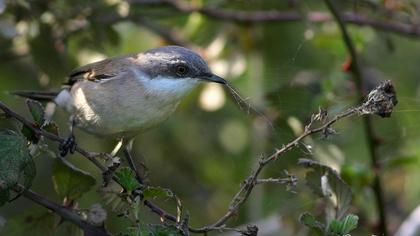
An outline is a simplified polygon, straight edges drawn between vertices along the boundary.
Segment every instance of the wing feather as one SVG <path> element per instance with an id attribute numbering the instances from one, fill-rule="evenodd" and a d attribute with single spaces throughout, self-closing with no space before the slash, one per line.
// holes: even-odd
<path id="1" fill-rule="evenodd" d="M 120 73 L 127 70 L 132 65 L 136 64 L 135 60 L 138 54 L 130 54 L 130 55 L 115 57 L 96 62 L 85 65 L 76 69 L 71 72 L 66 83 L 65 84 L 70 86 L 74 85 L 77 81 L 87 80 L 94 81 L 98 82 L 102 80 L 109 79 L 116 76 Z"/>

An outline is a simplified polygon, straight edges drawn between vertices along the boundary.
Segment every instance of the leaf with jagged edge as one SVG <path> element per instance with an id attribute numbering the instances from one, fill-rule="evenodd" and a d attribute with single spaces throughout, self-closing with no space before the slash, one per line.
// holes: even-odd
<path id="1" fill-rule="evenodd" d="M 317 221 L 315 217 L 311 214 L 307 212 L 304 212 L 299 218 L 299 222 L 304 225 L 315 231 L 318 235 L 323 235 L 323 233 L 325 230 L 325 226 L 321 222 Z"/>
<path id="2" fill-rule="evenodd" d="M 45 114 L 43 105 L 39 102 L 31 99 L 27 99 L 26 102 L 26 103 L 31 114 L 35 123 L 40 127 L 45 123 Z"/>
<path id="3" fill-rule="evenodd" d="M 50 121 L 43 124 L 42 129 L 50 133 L 54 134 L 58 136 L 59 134 L 59 129 L 58 125 L 54 122 L 52 121 Z"/>
<path id="4" fill-rule="evenodd" d="M 343 224 L 342 227 L 342 231 L 344 234 L 348 234 L 351 231 L 357 228 L 358 224 L 359 217 L 356 215 L 350 214 L 345 217 L 343 221 L 342 219 Z"/>
<path id="5" fill-rule="evenodd" d="M 28 141 L 32 143 L 37 144 L 39 140 L 39 138 L 33 130 L 28 127 L 24 125 L 23 124 L 21 131 L 22 135 L 25 136 Z"/>
<path id="6" fill-rule="evenodd" d="M 149 186 L 143 190 L 143 195 L 145 199 L 152 199 L 161 197 L 165 198 L 172 198 L 174 197 L 174 193 L 169 189 L 158 187 Z"/>
<path id="7" fill-rule="evenodd" d="M 96 183 L 96 179 L 88 173 L 76 167 L 66 160 L 61 158 L 56 158 L 53 164 L 53 173 L 52 178 L 55 190 L 60 197 L 65 198 L 72 200 L 79 198 L 85 193 L 89 191 Z"/>
<path id="8" fill-rule="evenodd" d="M 351 189 L 341 178 L 335 170 L 330 167 L 313 160 L 303 158 L 299 160 L 298 164 L 311 169 L 313 169 L 306 174 L 307 185 L 312 189 L 314 193 L 329 200 L 329 206 L 326 210 L 327 216 L 328 217 L 327 221 L 330 221 L 334 219 L 341 220 L 346 214 L 350 206 L 351 201 L 352 197 L 352 193 Z M 335 214 L 330 215 L 333 210 Z"/>
<path id="9" fill-rule="evenodd" d="M 350 231 L 351 231 L 357 228 L 358 222 L 358 216 L 351 214 L 349 215 L 348 215 L 342 220 L 332 220 L 328 226 L 328 232 L 331 233 L 339 235 L 346 235 L 350 233 Z"/>
<path id="10" fill-rule="evenodd" d="M 119 180 L 119 182 L 122 186 L 125 189 L 129 192 L 130 192 L 140 187 L 140 185 L 137 181 L 135 177 L 135 173 L 130 168 L 126 167 L 122 167 L 115 172 L 115 176 L 117 176 Z"/>
<path id="11" fill-rule="evenodd" d="M 31 185 L 32 181 L 36 174 L 36 170 L 35 165 L 28 149 L 26 138 L 21 135 L 9 130 L 6 131 L 0 132 L 0 206 L 9 200 L 10 193 L 9 192 L 11 188 L 21 181 L 23 181 L 24 186 L 27 188 Z"/>

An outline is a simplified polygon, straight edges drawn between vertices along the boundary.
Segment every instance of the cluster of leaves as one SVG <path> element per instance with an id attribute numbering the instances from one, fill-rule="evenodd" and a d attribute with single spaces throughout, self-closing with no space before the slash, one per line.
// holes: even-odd
<path id="1" fill-rule="evenodd" d="M 8 130 L 0 133 L 0 181 L 1 185 L 0 194 L 0 205 L 5 204 L 9 199 L 15 185 L 22 181 L 25 188 L 29 188 L 35 175 L 35 168 L 34 159 L 30 152 L 30 147 L 39 146 L 43 144 L 41 137 L 29 127 L 23 126 L 20 133 Z M 63 201 L 63 205 L 76 210 L 81 213 L 80 217 L 96 224 L 102 224 L 106 219 L 106 212 L 98 204 L 94 204 L 90 209 L 85 210 L 77 208 L 76 201 L 93 188 L 96 184 L 96 179 L 90 174 L 78 168 L 65 159 L 54 155 L 54 161 L 52 167 L 52 180 L 55 192 Z M 177 204 L 180 204 L 178 198 L 168 189 L 158 187 L 146 186 L 141 185 L 136 178 L 135 174 L 129 167 L 121 167 L 114 173 L 118 179 L 125 194 L 121 194 L 121 191 L 111 193 L 114 198 L 119 198 L 118 202 L 126 205 L 125 209 L 126 211 L 125 216 L 135 216 L 135 222 L 140 222 L 138 218 L 139 214 L 139 205 L 143 199 L 170 198 L 176 199 Z M 167 235 L 184 235 L 183 231 L 177 226 L 173 225 L 157 225 L 140 223 L 136 223 L 134 227 L 129 227 L 118 235 L 140 235 L 144 236 Z M 33 126 L 58 135 L 58 127 L 52 122 L 46 122 L 44 107 L 38 102 L 31 100 L 27 100 L 27 105 L 33 119 Z M 25 215 L 25 219 L 35 219 L 28 221 L 38 225 L 44 223 L 50 227 L 56 226 L 56 217 L 49 213 L 47 213 Z M 76 230 L 73 226 L 67 230 Z M 17 226 L 10 230 L 18 230 Z"/>
<path id="2" fill-rule="evenodd" d="M 124 231 L 119 233 L 118 235 L 137 236 L 174 235 L 172 236 L 180 235 L 178 236 L 185 235 L 182 226 L 182 222 L 178 222 L 176 225 L 168 224 L 146 224 L 139 219 L 139 204 L 141 200 L 151 200 L 159 198 L 166 199 L 174 199 L 177 205 L 178 219 L 180 219 L 182 213 L 181 210 L 181 205 L 180 201 L 174 193 L 169 189 L 153 186 L 146 186 L 139 183 L 133 170 L 127 167 L 121 167 L 115 173 L 115 175 L 118 179 L 125 194 L 120 194 L 121 191 L 113 192 L 108 191 L 104 197 L 109 204 L 113 203 L 113 209 L 120 215 L 124 216 L 135 222 L 135 227 L 129 227 Z"/>
<path id="3" fill-rule="evenodd" d="M 311 229 L 319 235 L 346 235 L 356 228 L 358 223 L 358 216 L 351 214 L 347 214 L 351 202 L 352 192 L 350 188 L 341 178 L 336 171 L 330 167 L 308 159 L 300 159 L 298 164 L 311 169 L 306 175 L 307 184 L 316 195 L 323 198 L 326 203 L 324 211 L 325 217 L 325 223 L 320 222 L 316 217 L 309 213 L 305 212 L 300 217 L 300 222 Z"/>

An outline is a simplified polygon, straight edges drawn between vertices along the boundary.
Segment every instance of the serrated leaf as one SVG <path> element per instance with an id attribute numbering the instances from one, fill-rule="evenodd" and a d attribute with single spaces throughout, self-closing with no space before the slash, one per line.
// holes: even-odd
<path id="1" fill-rule="evenodd" d="M 349 215 L 347 215 L 343 220 L 339 221 L 340 220 L 335 220 L 331 221 L 328 227 L 328 232 L 334 233 L 340 235 L 345 235 L 349 233 L 353 230 L 357 228 L 358 222 L 358 216 L 351 214 Z"/>
<path id="2" fill-rule="evenodd" d="M 331 235 L 331 234 L 334 235 L 343 235 L 339 232 L 341 232 L 341 222 L 338 220 L 332 220 L 328 226 L 327 232 Z"/>
<path id="3" fill-rule="evenodd" d="M 26 139 L 22 136 L 12 131 L 4 131 L 0 133 L 0 206 L 4 204 L 8 199 L 10 194 L 9 190 L 21 180 L 23 180 L 24 187 L 29 187 L 31 184 L 36 172 L 35 166 L 31 156 L 28 149 Z"/>
<path id="4" fill-rule="evenodd" d="M 321 223 L 315 219 L 315 217 L 311 214 L 307 212 L 304 212 L 299 218 L 299 222 L 304 225 L 314 230 L 319 234 L 322 235 L 325 229 L 325 226 Z"/>
<path id="5" fill-rule="evenodd" d="M 308 185 L 313 191 L 315 193 L 321 197 L 328 199 L 328 204 L 329 208 L 326 209 L 327 213 L 327 221 L 331 221 L 333 219 L 341 220 L 345 215 L 350 206 L 351 201 L 352 197 L 352 193 L 351 189 L 341 178 L 335 170 L 328 166 L 322 164 L 313 160 L 307 159 L 299 159 L 299 165 L 303 165 L 307 168 L 311 168 L 313 170 L 306 174 L 306 180 Z M 333 214 L 330 213 L 334 210 Z"/>
<path id="6" fill-rule="evenodd" d="M 50 133 L 52 133 L 58 136 L 59 134 L 59 128 L 57 124 L 53 121 L 49 121 L 51 122 L 45 123 L 44 123 L 43 127 L 42 125 L 42 129 Z"/>
<path id="7" fill-rule="evenodd" d="M 345 234 L 347 234 L 351 231 L 357 228 L 358 224 L 359 217 L 357 215 L 349 214 L 351 215 L 347 215 L 345 219 L 343 221 L 343 231 L 341 231 Z"/>
<path id="8" fill-rule="evenodd" d="M 120 183 L 124 189 L 125 189 L 129 192 L 130 192 L 140 187 L 140 185 L 137 181 L 135 177 L 135 173 L 129 168 L 127 167 L 123 167 L 119 169 L 118 169 L 115 174 L 119 179 Z"/>
<path id="9" fill-rule="evenodd" d="M 70 163 L 66 160 L 61 158 L 56 158 L 53 164 L 53 174 L 52 178 L 55 190 L 59 196 L 63 198 L 67 198 L 73 200 L 81 197 L 85 193 L 89 191 L 96 183 L 96 179 L 88 173 L 84 171 L 79 169 Z"/>
<path id="10" fill-rule="evenodd" d="M 175 196 L 171 190 L 159 187 L 152 187 L 150 186 L 143 190 L 143 195 L 145 199 L 149 199 L 161 197 L 165 198 L 171 198 Z"/>
<path id="11" fill-rule="evenodd" d="M 35 123 L 39 126 L 41 126 L 44 124 L 45 120 L 45 115 L 44 108 L 40 102 L 34 100 L 28 99 L 27 98 L 26 103 L 31 114 Z"/>
<path id="12" fill-rule="evenodd" d="M 25 136 L 28 141 L 36 144 L 37 142 L 38 144 L 39 138 L 33 130 L 28 127 L 24 125 L 23 125 L 21 130 L 21 134 L 22 132 L 23 136 Z"/>

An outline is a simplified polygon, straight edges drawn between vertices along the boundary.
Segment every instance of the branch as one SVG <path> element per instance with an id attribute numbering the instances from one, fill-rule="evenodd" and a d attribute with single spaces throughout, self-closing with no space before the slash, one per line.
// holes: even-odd
<path id="1" fill-rule="evenodd" d="M 18 184 L 14 187 L 14 191 L 21 193 L 22 191 L 22 195 L 28 199 L 36 203 L 49 209 L 55 213 L 59 215 L 64 219 L 69 221 L 73 223 L 79 227 L 83 230 L 85 235 L 106 236 L 112 235 L 104 229 L 95 226 L 90 224 L 82 219 L 79 215 L 75 213 L 70 209 L 68 208 L 53 202 L 40 195 L 39 194 L 28 189 L 26 189 L 22 186 Z"/>
<path id="2" fill-rule="evenodd" d="M 286 152 L 297 146 L 301 140 L 310 135 L 322 132 L 324 136 L 328 135 L 333 133 L 331 126 L 340 119 L 357 114 L 361 115 L 372 114 L 376 114 L 387 117 L 392 113 L 393 108 L 396 103 L 395 91 L 390 81 L 385 81 L 374 90 L 370 92 L 366 101 L 358 107 L 349 109 L 337 115 L 333 118 L 317 128 L 313 128 L 314 123 L 318 121 L 324 121 L 327 115 L 325 110 L 320 109 L 319 114 L 311 116 L 311 122 L 305 127 L 305 131 L 298 137 L 269 156 L 261 159 L 258 166 L 244 182 L 240 189 L 234 197 L 227 213 L 214 223 L 210 225 L 199 228 L 189 228 L 190 232 L 203 233 L 214 230 L 222 230 L 220 229 L 231 230 L 223 225 L 235 214 L 248 198 L 254 188 L 261 180 L 258 179 L 259 175 L 264 167 L 269 163 L 283 155 Z M 43 136 L 51 140 L 61 143 L 65 141 L 63 138 L 43 130 L 13 111 L 0 101 L 0 109 L 9 117 L 13 117 L 29 128 L 39 136 Z M 77 225 L 81 223 L 68 215 L 68 212 L 64 212 L 58 209 L 56 204 L 43 199 L 43 202 L 29 191 L 26 191 L 26 197 L 48 208 L 53 207 L 57 208 L 55 212 L 64 218 L 69 220 Z M 151 201 L 145 200 L 143 202 L 151 211 L 168 220 L 177 222 L 177 217 L 173 216 L 162 209 Z M 105 171 L 108 170 L 94 158 L 101 154 L 86 151 L 79 147 L 75 150 L 86 157 L 96 165 L 100 170 Z M 113 180 L 119 183 L 119 179 L 115 176 L 111 176 Z M 250 227 L 249 231 L 258 230 L 254 227 Z"/>
<path id="3" fill-rule="evenodd" d="M 42 136 L 50 140 L 60 143 L 60 144 L 66 141 L 65 139 L 61 137 L 43 130 L 22 116 L 17 113 L 13 111 L 2 102 L 0 100 L 0 110 L 2 110 L 7 117 L 12 117 L 14 118 L 25 126 L 32 130 L 37 136 Z M 96 158 L 103 154 L 99 153 L 89 152 L 81 148 L 77 144 L 75 151 L 85 157 L 94 164 L 97 168 L 103 172 L 107 171 L 107 168 L 102 165 Z M 160 216 L 172 221 L 176 221 L 176 217 L 168 213 L 152 202 L 148 200 L 144 200 L 142 203 Z M 74 218 L 67 218 L 63 215 L 61 215 L 62 211 L 54 211 L 58 214 L 64 218 L 78 225 L 78 222 L 71 221 Z M 119 179 L 113 175 L 111 178 L 119 184 Z M 48 208 L 47 206 L 36 201 L 35 202 Z M 29 192 L 29 197 L 32 196 L 30 190 Z M 55 203 L 50 202 L 54 205 Z"/>
<path id="4" fill-rule="evenodd" d="M 395 91 L 390 81 L 386 81 L 370 92 L 366 102 L 355 108 L 351 108 L 335 116 L 318 127 L 313 129 L 313 127 L 316 122 L 321 122 L 325 120 L 327 115 L 325 110 L 320 109 L 317 115 L 312 115 L 310 123 L 305 128 L 304 132 L 299 136 L 276 151 L 271 155 L 260 160 L 257 167 L 243 182 L 243 184 L 240 189 L 235 195 L 232 200 L 228 211 L 213 224 L 192 230 L 203 233 L 210 231 L 218 227 L 224 226 L 227 221 L 236 214 L 239 209 L 246 201 L 257 184 L 261 183 L 261 179 L 258 178 L 260 173 L 266 165 L 280 157 L 288 151 L 298 146 L 301 141 L 306 137 L 316 133 L 322 133 L 325 137 L 334 133 L 334 132 L 331 126 L 338 121 L 344 118 L 356 115 L 365 115 L 376 114 L 387 118 L 392 112 L 393 107 L 396 103 Z M 272 182 L 270 179 L 265 182 Z"/>
<path id="5" fill-rule="evenodd" d="M 371 168 L 374 175 L 373 184 L 373 188 L 376 200 L 377 209 L 379 214 L 379 231 L 382 235 L 387 236 L 388 234 L 387 230 L 387 226 L 386 205 L 384 199 L 384 194 L 382 185 L 381 180 L 379 174 L 379 157 L 377 152 L 378 144 L 376 140 L 372 123 L 370 117 L 364 117 L 363 122 L 366 136 L 367 140 L 367 146 L 369 151 L 371 162 Z M 342 34 L 343 40 L 351 57 L 352 64 L 350 69 L 354 76 L 355 81 L 358 89 L 359 100 L 363 100 L 363 94 L 365 90 L 363 82 L 364 82 L 362 66 L 361 65 L 359 58 L 352 40 L 348 32 L 345 24 L 344 19 L 334 5 L 331 0 L 324 0 L 328 8 L 333 15 L 335 19 L 338 24 Z"/>
<path id="6" fill-rule="evenodd" d="M 316 23 L 328 22 L 334 20 L 327 12 L 315 11 L 307 13 L 304 17 L 299 11 L 280 11 L 276 10 L 264 11 L 253 11 L 233 10 L 221 9 L 210 7 L 195 7 L 183 1 L 173 0 L 128 0 L 129 4 L 144 5 L 167 6 L 180 12 L 189 14 L 195 12 L 214 19 L 216 20 L 231 21 L 239 23 L 252 23 L 275 22 L 291 22 L 305 20 Z M 369 26 L 378 30 L 391 32 L 414 37 L 420 36 L 420 26 L 413 24 L 398 22 L 393 22 L 374 18 L 362 15 L 352 12 L 347 12 L 342 15 L 342 20 L 347 23 L 362 26 Z"/>

